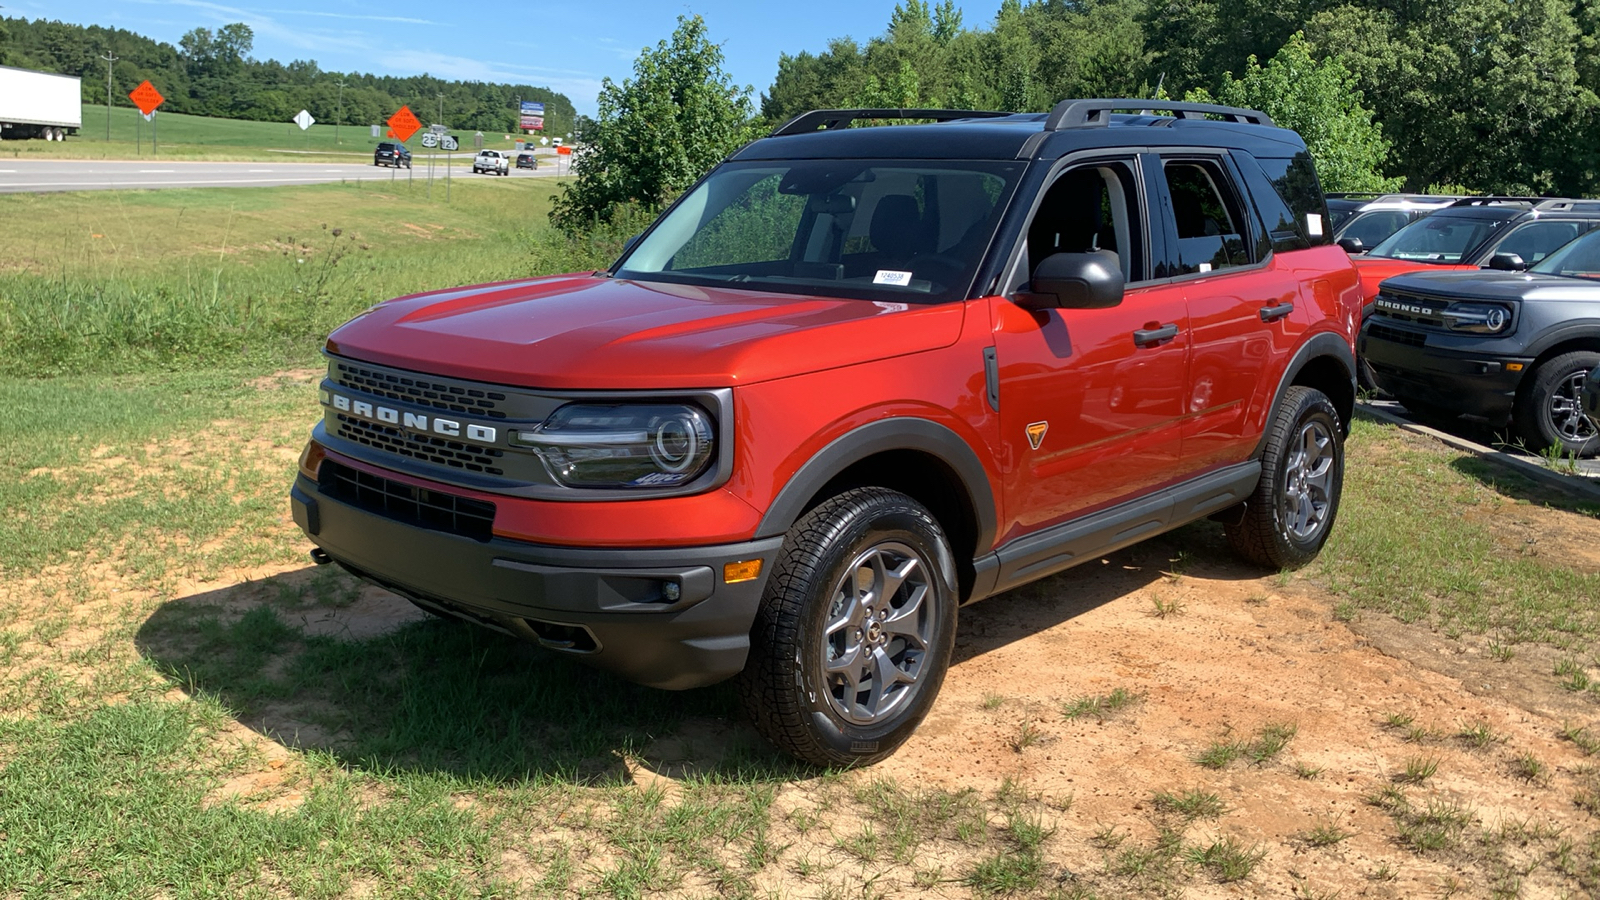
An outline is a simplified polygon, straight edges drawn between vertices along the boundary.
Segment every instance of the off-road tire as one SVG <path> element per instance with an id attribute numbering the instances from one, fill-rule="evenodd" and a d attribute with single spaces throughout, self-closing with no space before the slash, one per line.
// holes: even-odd
<path id="1" fill-rule="evenodd" d="M 737 683 L 743 707 L 754 726 L 771 744 L 807 763 L 825 767 L 864 765 L 886 758 L 910 736 L 931 708 L 948 668 L 955 635 L 958 599 L 954 560 L 941 525 L 924 506 L 902 493 L 870 486 L 846 491 L 816 506 L 791 527 L 765 589 L 752 630 L 749 660 Z M 855 582 L 864 567 L 852 564 L 883 547 L 908 550 L 918 558 L 923 586 L 920 602 L 928 605 L 926 650 L 919 655 L 915 680 L 879 721 L 852 722 L 836 708 L 831 685 L 850 697 L 850 691 L 824 671 L 831 645 L 826 630 L 846 574 Z M 910 607 L 910 592 L 898 588 L 885 602 L 899 598 Z"/>
<path id="2" fill-rule="evenodd" d="M 1513 412 L 1513 424 L 1518 435 L 1530 450 L 1541 452 L 1558 446 L 1561 453 L 1587 457 L 1600 453 L 1600 438 L 1591 422 L 1587 429 L 1578 429 L 1576 434 L 1563 434 L 1552 420 L 1551 406 L 1557 392 L 1570 387 L 1571 380 L 1580 373 L 1586 373 L 1600 364 L 1600 353 L 1592 351 L 1578 351 L 1562 354 L 1541 364 L 1527 377 L 1518 393 Z M 1567 400 L 1573 405 L 1574 415 L 1582 417 L 1581 398 L 1575 391 Z"/>
<path id="3" fill-rule="evenodd" d="M 1287 389 L 1269 425 L 1267 440 L 1262 456 L 1262 475 L 1239 523 L 1225 527 L 1230 544 L 1244 558 L 1257 565 L 1278 570 L 1299 568 L 1317 556 L 1332 529 L 1341 497 L 1344 464 L 1343 433 L 1338 411 L 1323 393 L 1313 388 L 1296 385 Z M 1298 492 L 1291 478 L 1304 484 L 1302 464 L 1309 432 L 1327 441 L 1319 446 L 1318 464 L 1326 460 L 1326 476 L 1318 476 L 1323 485 L 1320 508 L 1314 528 L 1300 532 L 1289 508 L 1290 495 Z"/>

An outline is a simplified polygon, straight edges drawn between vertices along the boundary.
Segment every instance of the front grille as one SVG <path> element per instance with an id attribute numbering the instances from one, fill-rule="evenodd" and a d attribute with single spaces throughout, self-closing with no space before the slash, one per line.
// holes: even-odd
<path id="1" fill-rule="evenodd" d="M 405 375 L 373 369 L 335 360 L 331 366 L 330 377 L 337 384 L 353 390 L 358 390 L 395 400 L 452 412 L 502 419 L 508 418 L 498 403 L 507 399 L 504 393 L 449 383 L 421 375 Z"/>
<path id="2" fill-rule="evenodd" d="M 1373 323 L 1368 326 L 1368 336 L 1414 347 L 1424 347 L 1426 343 L 1426 335 L 1418 332 L 1393 328 Z"/>
<path id="3" fill-rule="evenodd" d="M 427 435 L 422 435 L 341 414 L 336 415 L 337 428 L 336 436 L 368 446 L 414 459 L 482 474 L 503 475 L 504 471 L 500 464 L 505 451 Z"/>
<path id="4" fill-rule="evenodd" d="M 1451 301 L 1389 291 L 1379 292 L 1376 299 L 1404 305 L 1407 309 L 1386 309 L 1380 304 L 1374 311 L 1376 315 L 1396 321 L 1409 323 L 1434 329 L 1447 330 L 1447 325 L 1442 316 L 1442 311 L 1451 305 Z"/>
<path id="5" fill-rule="evenodd" d="M 429 489 L 416 487 L 348 467 L 325 459 L 319 469 L 319 489 L 327 496 L 363 510 L 403 523 L 485 542 L 491 540 L 495 504 Z"/>

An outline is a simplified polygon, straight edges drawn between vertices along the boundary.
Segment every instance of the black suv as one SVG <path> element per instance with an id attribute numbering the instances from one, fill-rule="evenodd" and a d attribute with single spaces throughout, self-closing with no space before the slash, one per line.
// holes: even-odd
<path id="1" fill-rule="evenodd" d="M 1555 449 L 1586 457 L 1600 453 L 1600 436 L 1583 411 L 1581 397 L 1585 376 L 1600 363 L 1600 231 L 1594 231 L 1562 248 L 1525 272 L 1432 272 L 1401 275 L 1382 281 L 1372 315 L 1363 325 L 1359 346 L 1379 386 L 1417 413 L 1478 415 L 1498 426 L 1511 422 L 1518 439 L 1533 450 Z"/>
<path id="2" fill-rule="evenodd" d="M 374 166 L 385 165 L 410 169 L 412 164 L 412 156 L 405 144 L 394 142 L 383 142 L 376 146 L 374 154 Z"/>
<path id="3" fill-rule="evenodd" d="M 1517 271 L 1537 262 L 1600 223 L 1600 201 L 1497 197 L 1464 198 L 1399 230 L 1367 253 L 1365 258 L 1448 265 L 1468 265 Z"/>

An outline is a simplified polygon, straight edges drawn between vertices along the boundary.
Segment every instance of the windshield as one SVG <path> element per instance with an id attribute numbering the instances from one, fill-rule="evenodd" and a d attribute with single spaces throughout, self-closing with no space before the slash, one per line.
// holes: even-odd
<path id="1" fill-rule="evenodd" d="M 616 277 L 700 284 L 733 284 L 760 290 L 907 302 L 933 302 L 964 297 L 1024 165 L 1011 161 L 790 160 L 724 164 L 679 202 L 617 265 Z"/>
<path id="2" fill-rule="evenodd" d="M 1506 223 L 1505 219 L 1457 216 L 1435 213 L 1401 229 L 1369 252 L 1368 256 L 1444 264 L 1459 263 Z"/>
<path id="3" fill-rule="evenodd" d="M 1353 238 L 1361 241 L 1363 247 L 1374 247 L 1410 222 L 1410 214 L 1403 210 L 1371 210 L 1357 215 L 1336 231 L 1336 237 L 1340 239 Z"/>
<path id="4" fill-rule="evenodd" d="M 1529 269 L 1533 273 L 1593 279 L 1600 279 L 1600 231 L 1594 231 L 1569 243 Z"/>

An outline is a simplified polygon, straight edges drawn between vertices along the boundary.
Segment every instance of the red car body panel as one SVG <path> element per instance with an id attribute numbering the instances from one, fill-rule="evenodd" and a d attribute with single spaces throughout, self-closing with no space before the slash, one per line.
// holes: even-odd
<path id="1" fill-rule="evenodd" d="M 565 275 L 413 296 L 381 304 L 332 333 L 329 351 L 376 363 L 471 380 L 544 389 L 672 389 L 723 387 L 791 377 L 949 346 L 962 331 L 962 304 L 916 306 L 659 283 L 644 283 L 586 275 Z M 895 315 L 894 327 L 883 327 L 878 318 Z"/>
<path id="2" fill-rule="evenodd" d="M 1376 298 L 1380 284 L 1385 279 L 1401 274 L 1421 271 L 1475 270 L 1479 267 L 1467 265 L 1435 263 L 1363 256 L 1356 256 L 1351 260 L 1360 278 L 1362 294 L 1365 303 L 1370 303 Z"/>

